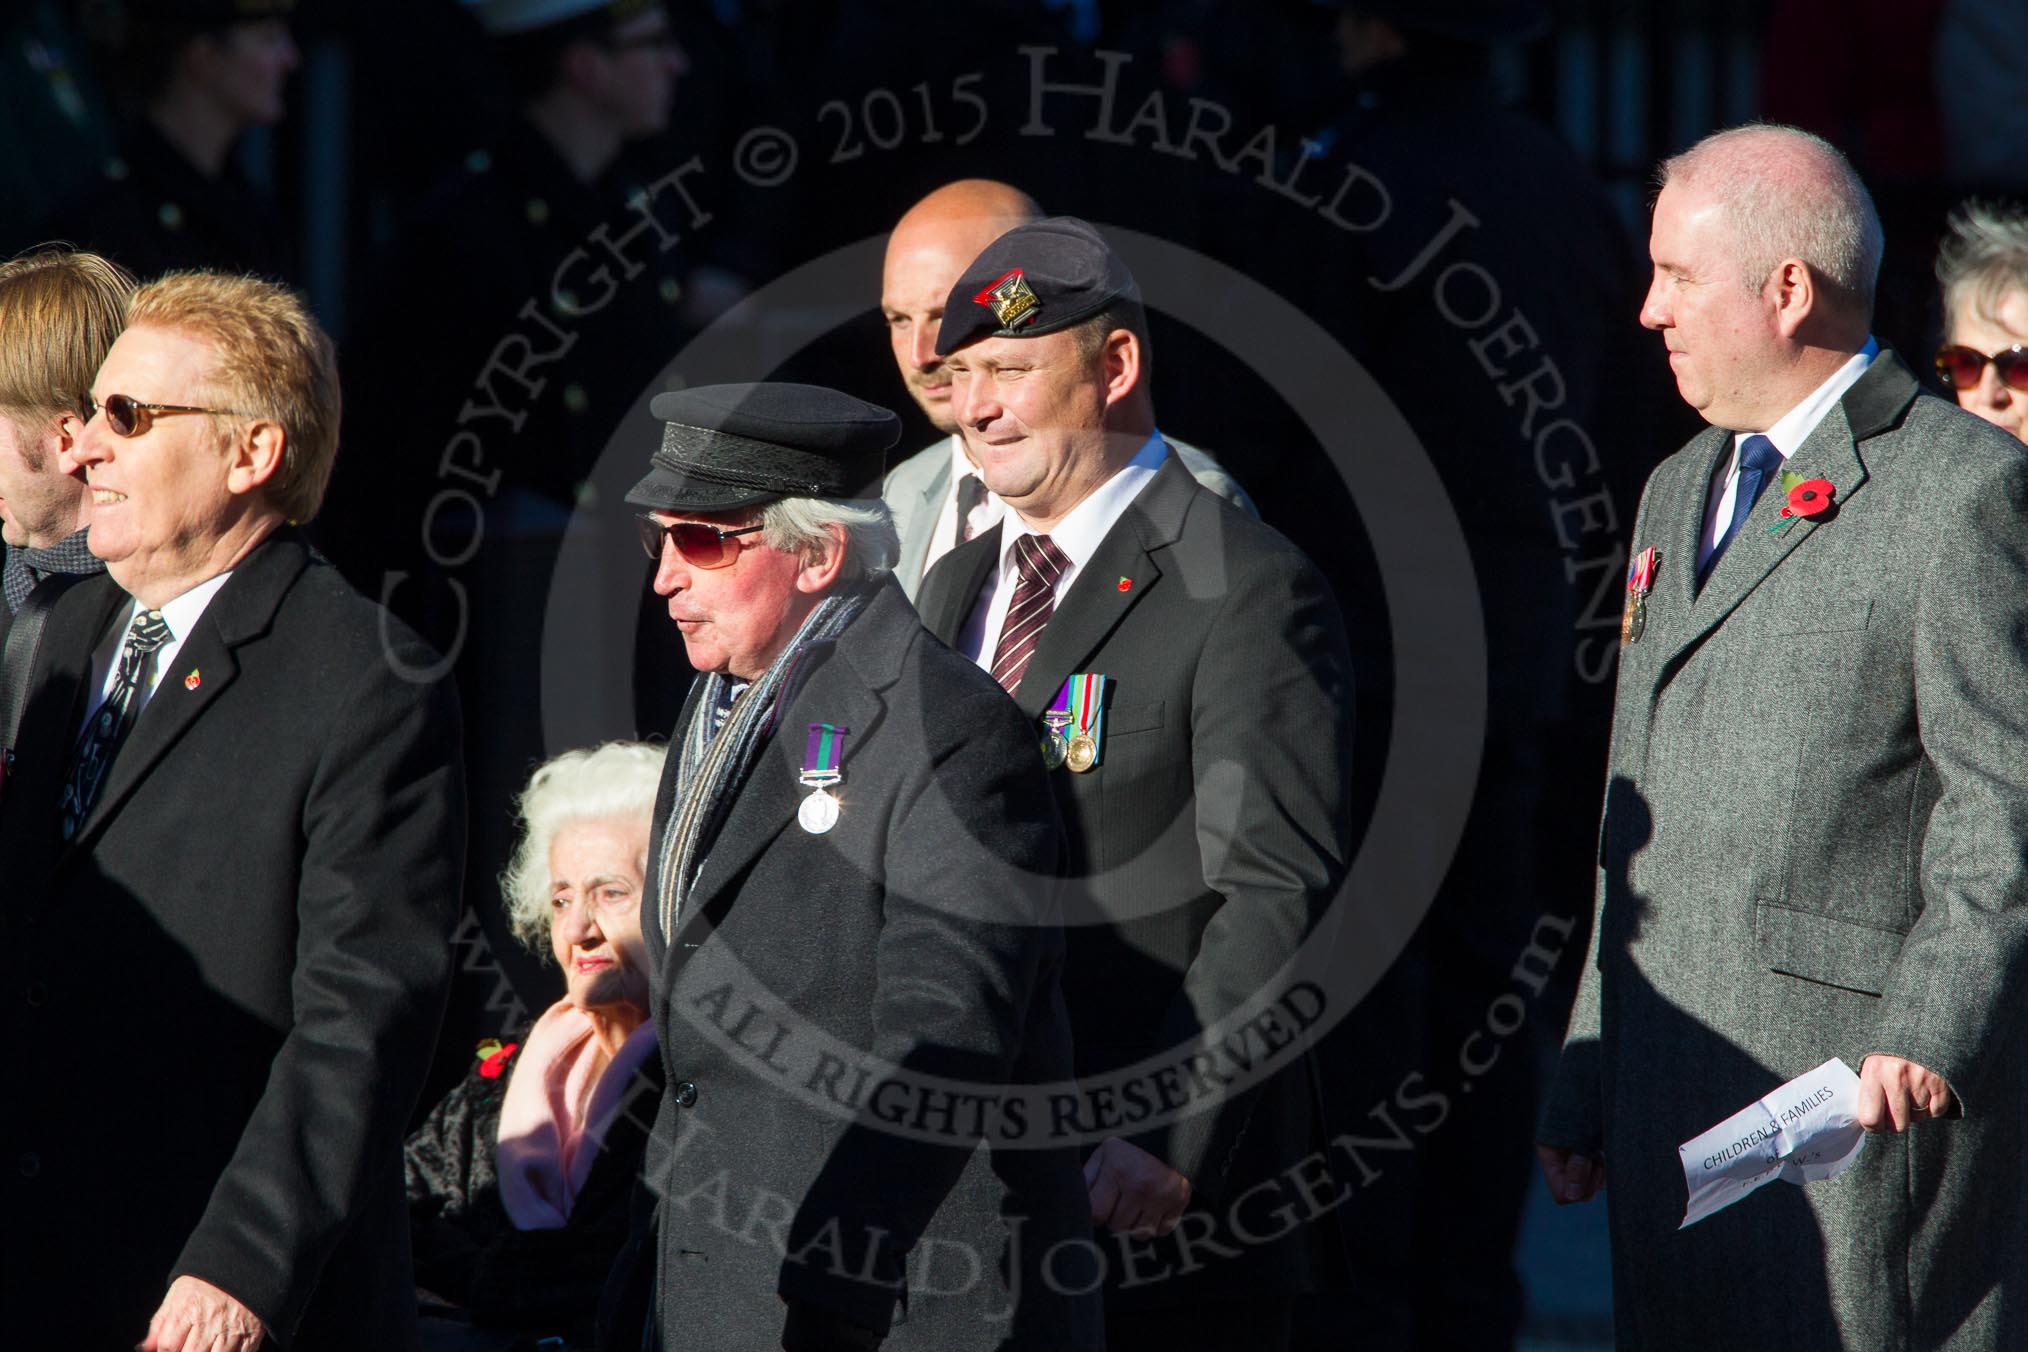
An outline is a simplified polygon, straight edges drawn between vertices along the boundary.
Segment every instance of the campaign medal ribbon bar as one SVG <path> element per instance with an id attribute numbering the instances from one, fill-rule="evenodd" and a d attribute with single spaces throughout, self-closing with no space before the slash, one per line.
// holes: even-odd
<path id="1" fill-rule="evenodd" d="M 1646 621 L 1646 600 L 1652 590 L 1660 559 L 1659 551 L 1650 546 L 1637 555 L 1630 567 L 1627 586 L 1627 598 L 1623 614 L 1621 642 L 1625 647 L 1638 642 L 1644 632 Z"/>
<path id="2" fill-rule="evenodd" d="M 1041 738 L 1041 753 L 1047 769 L 1054 770 L 1065 764 L 1069 744 L 1065 731 L 1071 720 L 1069 708 L 1070 683 L 1066 682 L 1056 696 L 1051 706 L 1043 715 L 1044 727 Z"/>
<path id="3" fill-rule="evenodd" d="M 836 824 L 840 815 L 840 801 L 828 791 L 842 780 L 842 746 L 849 729 L 824 723 L 811 723 L 804 768 L 799 775 L 799 782 L 814 791 L 800 804 L 797 816 L 802 829 L 811 834 L 827 834 Z"/>
<path id="4" fill-rule="evenodd" d="M 1099 673 L 1077 673 L 1070 677 L 1065 686 L 1073 731 L 1064 758 L 1069 769 L 1077 773 L 1087 773 L 1097 764 L 1102 750 L 1104 693 L 1108 678 Z"/>

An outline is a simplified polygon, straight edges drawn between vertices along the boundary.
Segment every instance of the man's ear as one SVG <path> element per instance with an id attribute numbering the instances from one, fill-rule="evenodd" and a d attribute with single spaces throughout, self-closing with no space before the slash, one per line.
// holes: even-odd
<path id="1" fill-rule="evenodd" d="M 46 453 L 54 456 L 59 472 L 67 476 L 82 477 L 83 465 L 75 458 L 75 450 L 85 422 L 82 415 L 70 411 L 56 416 L 44 428 L 45 443 L 43 448 Z"/>
<path id="2" fill-rule="evenodd" d="M 1106 336 L 1100 350 L 1100 360 L 1107 407 L 1112 407 L 1127 397 L 1139 386 L 1143 373 L 1143 354 L 1141 342 L 1135 334 L 1125 329 L 1115 329 Z"/>
<path id="3" fill-rule="evenodd" d="M 1822 298 L 1814 276 L 1807 265 L 1798 259 L 1788 258 L 1779 263 L 1771 274 L 1764 294 L 1772 307 L 1772 314 L 1778 333 L 1785 339 L 1794 338 L 1801 327 L 1820 310 Z"/>
<path id="4" fill-rule="evenodd" d="M 796 576 L 795 583 L 797 589 L 807 594 L 820 595 L 828 591 L 837 581 L 843 568 L 847 546 L 847 532 L 841 524 L 834 522 L 826 525 L 825 530 L 828 540 L 814 558 L 808 558 Z"/>
<path id="5" fill-rule="evenodd" d="M 235 494 L 244 494 L 273 480 L 280 473 L 286 448 L 286 434 L 280 423 L 262 418 L 249 424 L 238 434 L 232 446 L 228 466 L 227 488 Z"/>

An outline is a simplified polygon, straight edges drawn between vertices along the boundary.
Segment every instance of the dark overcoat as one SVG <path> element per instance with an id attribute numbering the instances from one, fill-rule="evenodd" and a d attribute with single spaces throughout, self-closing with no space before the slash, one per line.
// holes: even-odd
<path id="1" fill-rule="evenodd" d="M 1091 1349 L 1103 1346 L 1080 1157 L 1003 1100 L 1007 1086 L 1061 1083 L 1071 1076 L 1071 1045 L 1059 982 L 1063 947 L 1054 907 L 1061 833 L 1034 741 L 1012 703 L 988 676 L 929 636 L 892 577 L 883 577 L 848 630 L 802 658 L 807 673 L 705 856 L 672 935 L 659 919 L 678 759 L 673 751 L 657 810 L 643 925 L 653 966 L 653 1006 L 668 1083 L 644 1170 L 657 1202 L 656 1312 L 661 1347 L 742 1352 L 778 1345 L 786 1298 L 887 1335 L 888 1349 Z M 809 724 L 846 728 L 837 825 L 816 835 L 798 823 Z"/>
<path id="2" fill-rule="evenodd" d="M 290 1351 L 410 1348 L 416 1340 L 401 1148 L 441 1016 L 462 863 L 464 810 L 456 702 L 450 689 L 403 679 L 434 660 L 286 529 L 254 548 L 213 598 L 138 718 L 76 840 L 60 845 L 56 806 L 84 709 L 94 649 L 125 613 L 128 598 L 109 577 L 92 578 L 64 594 L 42 645 L 18 760 L 0 814 L 0 960 L 7 964 L 0 1018 L 0 1216 L 0 1326 L 10 1347 L 114 1348 L 137 1344 L 173 1276 L 190 1273 L 245 1302 Z"/>
<path id="3" fill-rule="evenodd" d="M 1069 839 L 1065 988 L 1086 1099 L 1070 1124 L 1092 1136 L 1122 1135 L 1179 1170 L 1193 1183 L 1192 1213 L 1175 1236 L 1139 1256 L 1112 1249 L 1107 1300 L 1113 1310 L 1307 1290 L 1333 1253 L 1316 1226 L 1269 1219 L 1280 1208 L 1312 1220 L 1325 1208 L 1298 1195 L 1285 1172 L 1324 1148 L 1308 1053 L 1286 1038 L 1297 1015 L 1234 1032 L 1205 1062 L 1186 1063 L 1206 1032 L 1289 983 L 1286 969 L 1332 906 L 1349 865 L 1350 664 L 1340 613 L 1321 574 L 1282 536 L 1204 490 L 1172 455 L 1127 508 L 1080 571 L 1044 629 L 1016 698 L 1035 725 L 1072 672 L 1097 672 L 1110 678 L 1100 761 L 1089 773 L 1049 773 Z M 931 632 L 954 642 L 1000 554 L 997 528 L 945 556 L 925 580 L 919 607 Z M 1281 1052 L 1283 1069 L 1261 1080 L 1238 1063 Z M 1182 1103 L 1182 1116 L 1162 1126 L 1158 1110 Z M 1327 1179 L 1317 1196 L 1343 1195 Z M 1152 1076 L 1131 1069 L 1168 1061 Z"/>
<path id="4" fill-rule="evenodd" d="M 1661 553 L 1640 636 L 1622 652 L 1599 866 L 1595 939 L 1542 1129 L 1544 1143 L 1605 1155 L 1619 1347 L 1649 1350 L 1760 1346 L 1862 1349 L 2013 1349 L 2024 1345 L 2023 983 L 2028 934 L 2028 457 L 2015 439 L 1928 394 L 1894 355 L 1884 351 L 1791 456 L 1789 470 L 1832 483 L 1834 511 L 1781 524 L 1786 494 L 1770 484 L 1700 590 L 1693 579 L 1706 503 L 1731 454 L 1731 434 L 1711 429 L 1662 464 L 1647 484 L 1632 545 Z M 1906 1058 L 1941 1074 L 1963 1102 L 1962 1117 L 1872 1137 L 1847 1173 L 1799 1188 L 1778 1183 L 1683 1231 L 1686 1186 L 1676 1147 L 1833 1055 L 1857 1070 L 1872 1052 Z"/>

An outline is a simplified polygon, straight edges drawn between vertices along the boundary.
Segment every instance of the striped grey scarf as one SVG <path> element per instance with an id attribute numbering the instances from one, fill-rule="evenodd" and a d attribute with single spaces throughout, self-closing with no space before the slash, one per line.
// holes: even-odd
<path id="1" fill-rule="evenodd" d="M 713 716 L 731 683 L 725 674 L 707 673 L 683 736 L 678 771 L 677 809 L 666 827 L 658 852 L 660 887 L 658 914 L 664 940 L 671 941 L 701 863 L 772 732 L 779 712 L 792 702 L 807 666 L 804 659 L 819 645 L 835 640 L 863 608 L 871 589 L 859 588 L 825 598 L 770 667 L 736 699 L 721 726 Z"/>

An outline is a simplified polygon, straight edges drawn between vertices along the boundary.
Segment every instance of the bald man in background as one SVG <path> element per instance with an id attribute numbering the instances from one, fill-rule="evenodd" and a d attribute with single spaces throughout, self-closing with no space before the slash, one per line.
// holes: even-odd
<path id="1" fill-rule="evenodd" d="M 895 575 L 912 601 L 930 567 L 954 546 L 997 524 L 1005 508 L 984 486 L 966 452 L 951 405 L 951 382 L 935 349 L 946 296 L 967 265 L 1006 231 L 1042 218 L 1042 209 L 1032 197 L 1007 183 L 967 178 L 937 188 L 906 211 L 891 234 L 884 262 L 881 305 L 892 350 L 909 393 L 943 438 L 897 465 L 884 479 L 882 491 L 902 542 Z M 1245 491 L 1209 454 L 1172 438 L 1165 438 L 1194 477 L 1212 492 L 1257 517 L 1258 513 Z"/>

